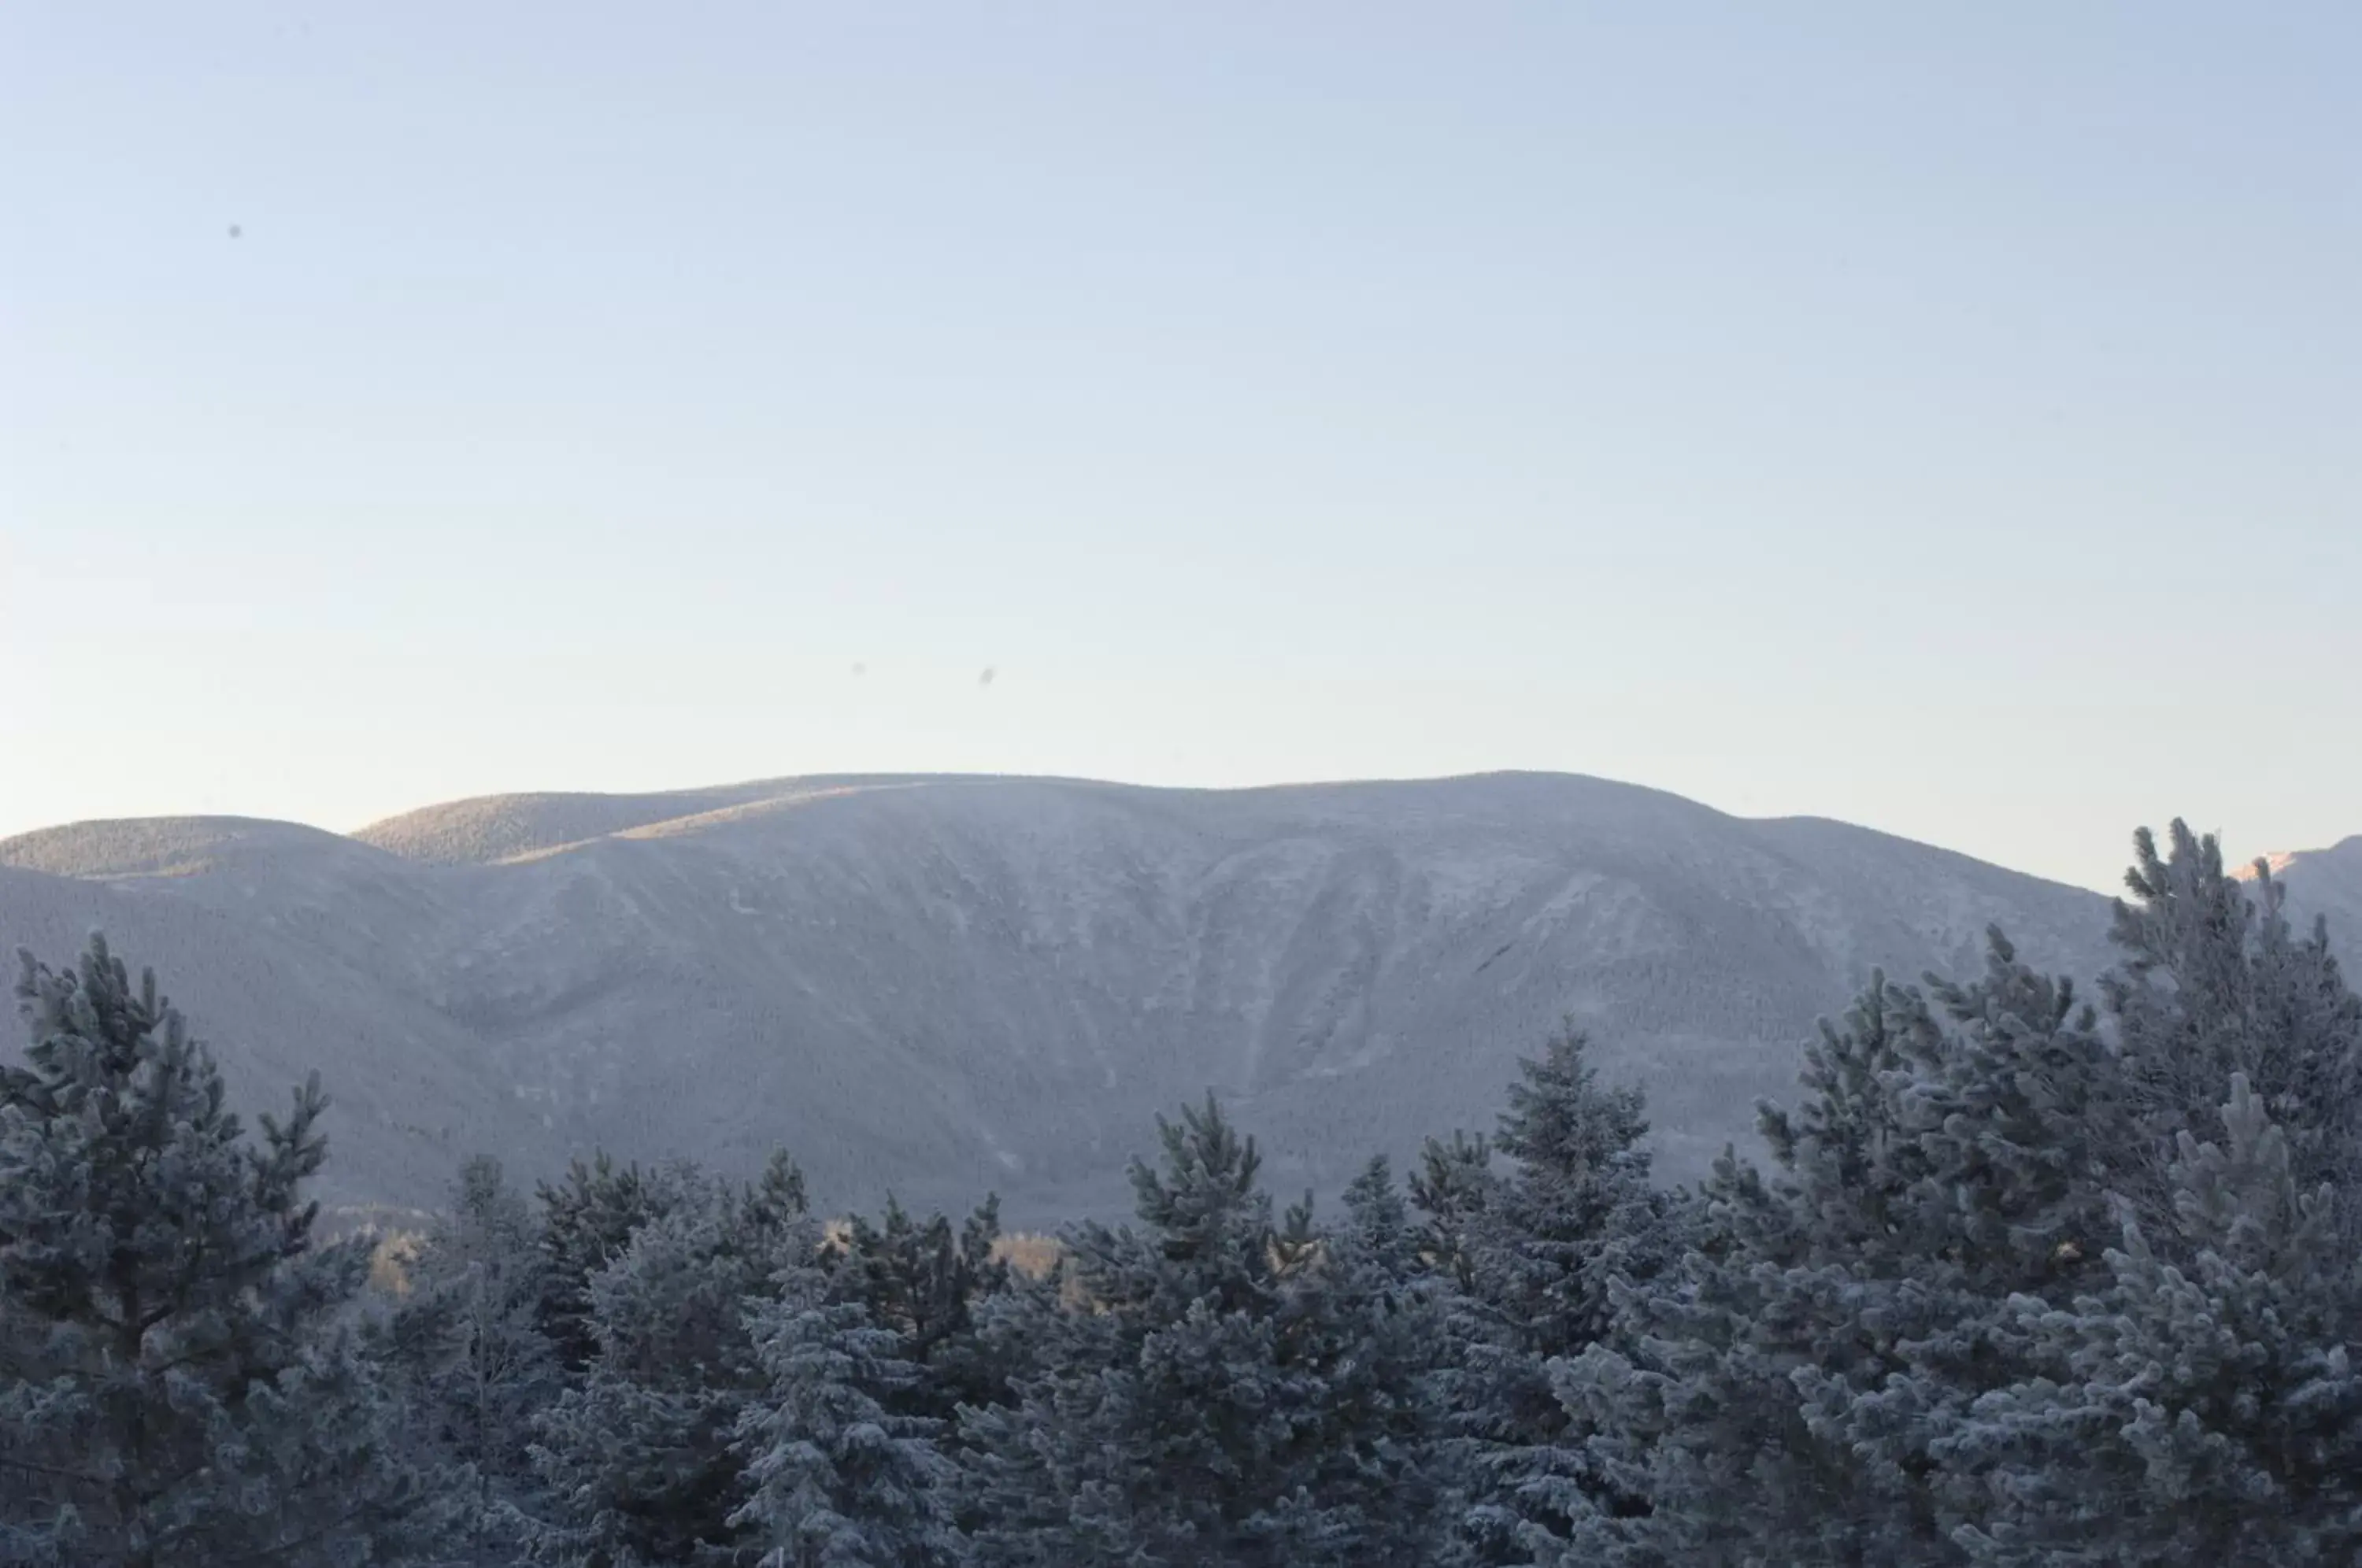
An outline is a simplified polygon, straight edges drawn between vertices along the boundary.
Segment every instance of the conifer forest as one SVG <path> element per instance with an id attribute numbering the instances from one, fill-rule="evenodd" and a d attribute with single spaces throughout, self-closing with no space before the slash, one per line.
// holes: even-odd
<path id="1" fill-rule="evenodd" d="M 2296 928 L 2271 878 L 2230 875 L 2215 843 L 2176 825 L 2161 844 L 2144 832 L 2113 922 L 2113 968 L 2076 979 L 2037 972 L 1994 930 L 1980 973 L 1877 977 L 1806 1046 L 1795 1091 L 1694 1184 L 1652 1176 L 1643 1097 L 1599 1072 L 1573 1027 L 1536 1040 L 1491 1127 L 1442 1128 L 1399 1170 L 1378 1152 L 1337 1203 L 1270 1188 L 1252 1134 L 1212 1097 L 1172 1108 L 1131 1168 L 1131 1217 L 1005 1236 L 992 1199 L 967 1214 L 826 1213 L 810 1201 L 791 1148 L 756 1173 L 594 1158 L 526 1183 L 489 1151 L 462 1166 L 424 1234 L 334 1233 L 307 1190 L 328 1160 L 317 1080 L 274 1106 L 232 1106 L 212 1056 L 132 953 L 24 954 L 15 988 L 25 1034 L 0 1066 L 0 1563 L 52 1568 L 557 1564 L 574 1568 L 1353 1568 L 1357 1565 L 1764 1568 L 2324 1563 L 2362 1560 L 2362 1009 L 2320 930 Z"/>

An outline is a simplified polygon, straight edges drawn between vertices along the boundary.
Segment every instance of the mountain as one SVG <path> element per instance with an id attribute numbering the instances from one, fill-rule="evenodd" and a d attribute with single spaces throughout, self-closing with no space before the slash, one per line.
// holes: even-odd
<path id="1" fill-rule="evenodd" d="M 1593 1032 L 1606 1071 L 1646 1086 L 1667 1172 L 1694 1175 L 1727 1140 L 1751 1143 L 1754 1098 L 1791 1092 L 1801 1042 L 1868 977 L 1975 966 L 1987 923 L 1999 922 L 2034 961 L 2087 976 L 2104 962 L 2105 900 L 1915 843 L 1824 820 L 1740 820 L 1661 792 L 1574 776 L 1492 777 L 1194 792 L 1028 778 L 807 778 L 659 795 L 519 795 L 438 805 L 343 837 L 286 823 L 217 818 L 80 823 L 0 842 L 0 941 L 61 962 L 98 925 L 133 964 L 152 964 L 220 1056 L 243 1105 L 269 1110 L 313 1066 L 334 1094 L 330 1199 L 431 1202 L 461 1157 L 481 1148 L 535 1176 L 597 1144 L 639 1159 L 685 1154 L 748 1172 L 775 1143 L 793 1151 L 827 1204 L 959 1204 L 997 1187 L 1018 1222 L 1124 1207 L 1126 1157 L 1153 1145 L 1154 1115 L 1214 1088 L 1261 1139 L 1275 1187 L 1335 1189 L 1372 1151 L 1409 1155 L 1424 1134 L 1490 1126 L 1516 1063 L 1565 1017 Z"/>
<path id="2" fill-rule="evenodd" d="M 2274 875 L 2288 889 L 2288 907 L 2293 915 L 2307 923 L 2317 915 L 2326 922 L 2334 945 L 2351 961 L 2362 958 L 2362 835 L 2356 835 L 2326 849 L 2273 855 L 2267 858 Z"/>

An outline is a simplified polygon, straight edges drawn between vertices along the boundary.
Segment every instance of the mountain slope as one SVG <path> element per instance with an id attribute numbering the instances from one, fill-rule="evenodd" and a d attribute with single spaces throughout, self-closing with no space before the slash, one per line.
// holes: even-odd
<path id="1" fill-rule="evenodd" d="M 1261 1137 L 1276 1187 L 1335 1188 L 1371 1151 L 1408 1154 L 1424 1133 L 1489 1125 L 1515 1065 L 1563 1016 L 1593 1031 L 1606 1070 L 1645 1083 L 1669 1170 L 1692 1175 L 1728 1139 L 1750 1139 L 1754 1097 L 1789 1092 L 1800 1041 L 1877 966 L 1901 977 L 1975 964 L 1985 925 L 2001 922 L 2033 959 L 2088 975 L 2102 960 L 2103 900 L 1834 822 L 1738 820 L 1661 792 L 1563 775 L 1496 777 L 1211 792 L 1020 778 L 809 778 L 638 798 L 546 794 L 460 802 L 380 823 L 352 838 L 231 819 L 77 825 L 0 844 L 0 939 L 61 958 L 99 922 L 134 962 L 155 962 L 249 1097 L 317 1066 L 340 1102 L 332 1169 L 337 1196 L 423 1202 L 466 1152 L 487 1147 L 531 1174 L 596 1143 L 641 1158 L 683 1152 L 747 1169 L 775 1143 L 794 1150 L 827 1203 L 873 1203 L 889 1185 L 916 1203 L 958 1203 L 997 1187 L 1019 1220 L 1123 1204 L 1123 1160 L 1153 1141 L 1153 1115 L 1213 1088 Z"/>
<path id="2" fill-rule="evenodd" d="M 2275 877 L 2287 886 L 2290 911 L 2308 922 L 2317 915 L 2327 922 L 2333 944 L 2344 955 L 2362 956 L 2362 835 L 2355 835 L 2327 849 L 2278 855 L 2268 857 Z"/>

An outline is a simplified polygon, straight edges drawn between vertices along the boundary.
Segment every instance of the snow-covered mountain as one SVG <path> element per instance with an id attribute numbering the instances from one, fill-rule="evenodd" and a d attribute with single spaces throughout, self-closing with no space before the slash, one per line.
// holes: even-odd
<path id="1" fill-rule="evenodd" d="M 1663 793 L 1578 777 L 1499 775 L 1436 781 L 1186 792 L 1051 779 L 923 777 L 791 779 L 655 796 L 508 796 L 430 808 L 344 837 L 281 823 L 223 818 L 80 823 L 0 842 L 0 942 L 62 961 L 99 925 L 134 964 L 152 964 L 222 1059 L 245 1105 L 268 1110 L 313 1066 L 337 1098 L 328 1195 L 344 1200 L 429 1201 L 464 1154 L 484 1148 L 532 1176 L 598 1143 L 636 1158 L 684 1153 L 746 1171 L 775 1143 L 793 1150 L 826 1203 L 960 1203 L 997 1187 L 1017 1220 L 1123 1206 L 1125 1159 L 1153 1144 L 1154 1114 L 1213 1088 L 1260 1137 L 1275 1187 L 1334 1189 L 1371 1151 L 1409 1154 L 1425 1133 L 1489 1126 L 1515 1066 L 1564 1016 L 1594 1032 L 1606 1070 L 1645 1085 L 1668 1170 L 1694 1174 L 1727 1140 L 1751 1138 L 1753 1099 L 1790 1091 L 1800 1043 L 1878 966 L 1905 976 L 1975 964 L 1986 924 L 1999 921 L 2036 961 L 2089 975 L 2104 959 L 2104 900 L 1924 845 L 1823 820 L 1742 821 Z"/>
<path id="2" fill-rule="evenodd" d="M 2355 835 L 2327 849 L 2272 855 L 2267 858 L 2274 875 L 2288 889 L 2288 909 L 2306 923 L 2318 915 L 2327 922 L 2333 945 L 2350 964 L 2362 959 L 2362 835 Z M 2349 982 L 2362 977 L 2349 973 Z"/>

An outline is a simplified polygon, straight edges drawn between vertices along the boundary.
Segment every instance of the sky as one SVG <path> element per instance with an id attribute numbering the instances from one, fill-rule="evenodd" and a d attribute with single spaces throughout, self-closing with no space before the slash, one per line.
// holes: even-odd
<path id="1" fill-rule="evenodd" d="M 1655 785 L 1740 814 L 1835 816 L 2085 886 L 2114 886 L 2134 826 L 2182 815 L 2243 856 L 2362 834 L 2362 9 L 2349 6 L 638 5 L 147 6 L 28 0 L 0 12 L 0 833 L 85 817 L 223 812 L 348 828 L 439 799 L 526 789 L 641 790 L 844 769 L 1033 772 L 1191 786 L 1559 768 Z"/>

